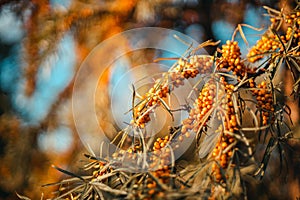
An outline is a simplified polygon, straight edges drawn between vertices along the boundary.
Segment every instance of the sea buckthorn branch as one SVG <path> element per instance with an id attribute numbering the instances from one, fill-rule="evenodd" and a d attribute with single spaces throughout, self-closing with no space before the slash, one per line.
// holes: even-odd
<path id="1" fill-rule="evenodd" d="M 254 99 L 242 99 L 241 97 L 240 101 L 244 101 L 245 108 L 246 108 L 251 115 L 254 123 L 254 127 L 246 127 L 244 126 L 240 127 L 241 132 L 242 131 L 253 131 L 257 133 L 259 130 L 260 134 L 262 130 L 267 130 L 274 124 L 275 120 L 275 119 L 278 114 L 276 114 L 276 104 L 277 104 L 274 98 L 276 96 L 275 93 L 275 88 L 271 87 L 268 86 L 272 86 L 271 82 L 270 82 L 263 81 L 258 84 L 256 83 L 254 78 L 252 77 L 247 80 L 246 88 L 242 88 L 247 91 L 250 91 Z M 250 105 L 255 105 L 255 109 Z M 242 114 L 240 117 L 242 118 Z"/>
<path id="2" fill-rule="evenodd" d="M 237 42 L 235 41 L 230 41 L 228 40 L 222 47 L 220 51 L 222 56 L 217 59 L 217 67 L 218 71 L 222 71 L 227 70 L 227 74 L 229 71 L 232 75 L 236 76 L 237 81 L 240 82 L 246 75 L 247 74 L 255 74 L 257 69 L 258 68 L 252 67 L 248 67 L 244 64 L 244 60 L 241 58 L 241 54 L 240 49 Z"/>
<path id="3" fill-rule="evenodd" d="M 144 128 L 146 123 L 150 121 L 150 114 L 155 107 L 162 105 L 169 111 L 167 105 L 164 100 L 175 88 L 180 86 L 184 84 L 184 80 L 189 78 L 193 78 L 199 74 L 204 74 L 210 72 L 212 66 L 213 60 L 211 56 L 200 56 L 196 55 L 194 56 L 190 56 L 187 60 L 180 58 L 175 66 L 171 68 L 168 72 L 164 74 L 162 79 L 158 79 L 152 88 L 142 97 L 140 102 L 133 108 L 133 113 L 134 118 L 131 122 L 131 124 L 134 124 L 140 128 Z"/>
<path id="4" fill-rule="evenodd" d="M 222 75 L 222 82 L 225 87 L 226 97 L 220 106 L 221 109 L 217 113 L 222 116 L 223 126 L 221 125 L 217 131 L 216 129 L 216 137 L 220 136 L 216 145 L 212 151 L 210 158 L 214 160 L 212 165 L 211 172 L 217 182 L 226 184 L 226 178 L 221 171 L 225 171 L 229 167 L 229 163 L 232 162 L 234 149 L 237 143 L 237 138 L 241 139 L 245 136 L 240 131 L 238 126 L 239 122 L 238 119 L 237 110 L 234 106 L 233 92 L 238 90 L 246 81 L 247 77 L 246 76 L 248 71 L 243 63 L 241 63 L 240 55 L 240 51 L 238 46 L 236 42 L 228 41 L 225 45 L 223 45 L 221 50 L 222 54 L 220 58 L 217 58 L 217 65 L 218 69 L 228 69 L 227 73 L 232 72 L 233 76 L 239 76 L 237 86 L 225 82 L 225 79 Z M 184 135 L 186 133 L 186 129 L 191 130 L 190 123 L 196 120 L 190 115 L 194 116 L 195 108 L 198 104 L 202 105 L 202 102 L 197 101 L 189 114 L 189 118 L 183 121 L 183 125 L 181 131 Z M 196 119 L 203 122 L 201 123 L 206 123 L 210 118 L 203 119 L 203 118 Z M 204 86 L 199 95 L 201 100 L 201 94 L 206 92 Z M 247 139 L 243 138 L 248 147 L 248 149 L 250 148 Z M 207 146 L 203 141 L 200 145 Z M 252 154 L 251 149 L 250 149 L 248 154 Z M 249 85 L 253 84 L 251 80 Z"/>
<path id="5" fill-rule="evenodd" d="M 119 177 L 125 174 L 114 171 L 112 167 L 110 162 L 102 161 L 104 159 L 97 158 L 93 156 L 86 155 L 89 159 L 90 163 L 89 163 L 84 166 L 84 170 L 90 171 L 88 170 L 96 169 L 92 171 L 92 176 L 80 176 L 54 166 L 54 168 L 65 174 L 71 176 L 71 178 L 63 180 L 58 183 L 51 183 L 44 186 L 58 185 L 59 187 L 56 198 L 52 199 L 69 199 L 67 198 L 80 199 L 80 198 L 84 199 L 93 197 L 94 194 L 99 194 L 97 195 L 104 196 L 106 192 L 114 196 L 123 197 L 127 195 L 127 193 L 119 188 L 120 183 L 118 179 L 116 179 L 117 173 Z M 128 177 L 125 176 L 121 178 L 127 179 Z"/>
<path id="6" fill-rule="evenodd" d="M 150 166 L 151 169 L 157 169 L 155 168 L 161 169 L 166 168 L 171 162 L 170 163 L 171 155 L 171 151 L 170 149 L 166 147 L 170 140 L 170 138 L 168 135 L 163 138 L 157 138 L 153 145 L 153 157 L 149 159 L 152 159 L 152 162 Z M 162 160 L 157 160 L 156 158 L 160 158 Z"/>
<path id="7" fill-rule="evenodd" d="M 173 170 L 175 161 L 173 156 L 172 147 L 169 145 L 171 137 L 169 135 L 157 138 L 153 144 L 152 148 L 148 148 L 140 143 L 139 144 L 135 144 L 126 150 L 120 150 L 114 153 L 113 157 L 116 163 L 122 162 L 123 163 L 125 162 L 129 165 L 140 166 L 137 162 L 138 154 L 143 154 L 148 157 L 146 158 L 149 165 L 149 172 L 141 172 L 141 174 L 144 174 L 145 183 L 145 187 L 141 187 L 137 193 L 137 197 L 141 199 L 145 199 L 162 198 L 165 194 L 161 191 L 168 189 L 167 185 L 169 185 L 171 180 L 173 179 L 171 175 Z"/>
<path id="8" fill-rule="evenodd" d="M 283 22 L 284 15 L 282 11 L 279 11 L 275 9 L 271 8 L 267 6 L 263 6 L 263 7 L 268 13 L 269 14 L 264 14 L 269 17 L 271 23 L 270 27 L 277 31 L 279 30 Z"/>
<path id="9" fill-rule="evenodd" d="M 233 149 L 235 145 L 236 141 L 235 136 L 233 135 L 238 134 L 238 130 L 235 111 L 233 102 L 232 101 L 232 95 L 234 87 L 232 84 L 226 84 L 225 89 L 227 94 L 226 96 L 227 102 L 225 106 L 223 106 L 224 109 L 226 113 L 225 112 L 223 118 L 224 125 L 220 126 L 221 136 L 212 152 L 211 157 L 219 164 L 213 163 L 212 168 L 212 173 L 215 177 L 216 182 L 225 182 L 226 179 L 222 178 L 224 176 L 222 176 L 220 167 L 223 169 L 227 169 L 229 162 L 233 155 Z M 229 134 L 224 131 L 227 131 L 232 134 Z M 225 148 L 230 147 L 227 149 Z"/>
<path id="10" fill-rule="evenodd" d="M 104 175 L 109 173 L 112 172 L 112 168 L 107 160 L 101 158 L 97 158 L 93 156 L 85 154 L 85 156 L 91 161 L 84 166 L 84 170 L 89 171 L 87 170 L 93 169 L 92 176 L 91 182 L 92 181 L 99 181 L 104 182 L 107 180 L 104 176 L 103 178 Z"/>
<path id="11" fill-rule="evenodd" d="M 243 75 L 244 71 L 245 68 L 241 62 L 241 54 L 239 46 L 238 48 L 238 43 L 235 41 L 228 41 L 230 40 L 226 41 L 226 44 L 222 45 L 221 52 L 222 55 L 219 60 L 218 65 L 218 69 L 226 68 L 229 71 L 233 71 L 231 72 L 235 75 Z"/>
<path id="12" fill-rule="evenodd" d="M 261 110 L 262 116 L 262 125 L 272 124 L 272 122 L 273 121 L 274 121 L 274 117 L 272 117 L 273 112 L 274 114 L 275 109 L 273 103 L 273 97 L 272 90 L 267 88 L 267 86 L 266 82 L 262 81 L 257 87 L 258 89 L 253 91 L 253 93 L 256 97 L 257 103 L 257 108 Z"/>
<path id="13" fill-rule="evenodd" d="M 249 62 L 253 62 L 252 63 L 260 60 L 266 56 L 266 55 L 270 55 L 278 50 L 278 49 L 283 52 L 284 48 L 280 42 L 278 36 L 275 34 L 270 30 L 269 30 L 262 36 L 260 40 L 257 41 L 256 45 L 251 48 L 247 56 Z"/>
<path id="14" fill-rule="evenodd" d="M 235 177 L 231 174 L 237 171 L 241 175 L 240 167 L 240 161 L 238 157 L 237 152 L 246 158 L 251 159 L 253 155 L 248 139 L 245 136 L 240 128 L 241 125 L 238 119 L 237 110 L 238 112 L 238 103 L 234 93 L 232 92 L 235 90 L 230 90 L 231 86 L 227 86 L 227 94 L 228 102 L 225 110 L 221 110 L 223 124 L 219 126 L 220 136 L 216 145 L 209 157 L 209 162 L 212 162 L 211 167 L 211 173 L 213 180 L 217 182 L 211 186 L 211 199 L 218 199 L 219 194 L 225 195 L 229 193 L 233 192 L 231 187 L 236 184 Z M 247 153 L 243 151 L 240 147 L 245 145 L 249 151 Z"/>
<path id="15" fill-rule="evenodd" d="M 145 199 L 162 198 L 166 195 L 162 192 L 168 189 L 167 185 L 169 185 L 171 180 L 172 168 L 174 164 L 174 157 L 172 160 L 172 148 L 168 145 L 170 141 L 170 137 L 168 135 L 162 138 L 157 138 L 153 145 L 152 150 L 153 150 L 153 154 L 150 158 L 150 163 L 151 161 L 150 167 L 151 171 L 156 168 L 153 172 L 148 172 L 149 176 L 146 181 L 147 185 L 147 191 L 148 191 Z"/>
<path id="16" fill-rule="evenodd" d="M 269 60 L 267 65 L 269 72 L 272 72 L 273 77 L 281 66 L 281 64 L 285 62 L 293 78 L 294 83 L 293 92 L 297 93 L 299 82 L 300 64 L 299 57 L 300 53 L 298 50 L 300 46 L 300 12 L 298 8 L 286 14 L 282 11 L 277 11 L 268 7 L 265 7 L 269 13 L 271 22 L 271 25 L 264 35 L 250 51 L 248 55 L 248 60 L 251 62 L 255 62 L 263 58 L 268 55 L 273 59 Z M 280 29 L 282 29 L 282 34 L 278 34 Z"/>
<path id="17" fill-rule="evenodd" d="M 299 84 L 297 80 L 297 72 L 300 72 L 299 50 L 300 32 L 300 14 L 299 9 L 287 14 L 282 12 L 269 9 L 272 24 L 262 37 L 250 51 L 245 61 L 242 57 L 238 43 L 234 40 L 228 41 L 217 51 L 215 56 L 197 55 L 195 48 L 192 53 L 179 59 L 160 79 L 156 80 L 152 87 L 143 95 L 137 95 L 134 90 L 132 108 L 133 120 L 130 125 L 119 133 L 122 137 L 117 150 L 110 159 L 100 159 L 89 156 L 90 162 L 84 168 L 92 171 L 90 176 L 84 177 L 67 172 L 73 178 L 60 182 L 60 198 L 104 198 L 104 194 L 120 199 L 153 199 L 177 197 L 184 197 L 214 199 L 233 195 L 232 187 L 235 177 L 232 173 L 238 169 L 242 183 L 242 168 L 250 162 L 256 162 L 253 150 L 260 140 L 260 135 L 264 130 L 266 146 L 261 163 L 254 175 L 262 177 L 267 169 L 267 164 L 274 150 L 280 150 L 280 162 L 284 153 L 282 145 L 291 137 L 291 131 L 285 123 L 284 114 L 290 115 L 290 109 L 276 101 L 276 89 L 273 85 L 273 80 L 282 63 L 287 63 L 288 68 L 294 73 L 295 84 Z M 169 133 L 162 137 L 147 139 L 147 145 L 145 136 L 146 132 L 145 125 L 151 120 L 150 115 L 156 107 L 161 106 L 172 115 L 172 111 L 166 100 L 174 90 L 184 84 L 187 79 L 197 77 L 196 82 L 191 92 L 197 92 L 197 98 L 191 106 L 187 103 L 188 117 L 177 127 L 171 128 Z M 193 151 L 200 157 L 180 169 L 175 161 L 173 152 L 184 145 L 182 141 L 196 133 L 196 147 Z M 249 112 L 251 117 L 254 127 L 245 127 L 243 119 L 245 112 Z M 280 35 L 279 31 L 283 24 L 287 23 L 287 29 Z M 134 172 L 129 170 L 138 167 L 149 170 Z M 264 75 L 264 81 L 259 80 L 260 75 Z M 140 100 L 136 105 L 136 96 Z M 89 194 L 85 191 L 92 191 L 94 194 Z M 268 58 L 261 63 L 256 62 Z M 133 131 L 133 136 L 127 137 Z M 243 133 L 250 132 L 251 136 Z M 201 181 L 197 182 L 198 177 Z M 245 92 L 247 97 L 243 96 Z"/>
<path id="18" fill-rule="evenodd" d="M 296 12 L 295 10 L 295 12 L 284 15 L 285 22 L 288 26 L 287 30 L 286 31 L 285 35 L 283 35 L 283 41 L 285 44 L 289 42 L 293 44 L 289 44 L 289 45 L 298 46 L 300 45 L 300 39 L 299 41 L 300 33 L 300 28 L 299 30 L 300 24 L 300 12 L 298 11 Z"/>
<path id="19" fill-rule="evenodd" d="M 199 134 L 201 131 L 201 127 L 205 126 L 209 120 L 213 120 L 211 118 L 212 111 L 215 110 L 215 112 L 219 106 L 225 114 L 223 118 L 223 128 L 220 126 L 216 133 L 210 133 L 217 135 L 214 137 L 218 138 L 218 135 L 221 135 L 219 140 L 212 152 L 212 157 L 217 163 L 213 164 L 212 169 L 212 174 L 216 177 L 216 181 L 221 182 L 222 177 L 221 173 L 221 169 L 227 169 L 229 161 L 233 155 L 232 151 L 236 143 L 234 137 L 229 134 L 225 134 L 223 129 L 227 129 L 232 133 L 234 133 L 238 130 L 237 127 L 236 116 L 235 111 L 233 107 L 234 106 L 231 100 L 231 96 L 235 87 L 231 84 L 227 84 L 224 77 L 221 76 L 219 85 L 215 83 L 217 82 L 213 79 L 210 79 L 204 86 L 200 92 L 199 95 L 194 104 L 194 107 L 190 110 L 189 117 L 182 122 L 181 134 L 189 137 L 191 131 L 195 132 Z M 208 153 L 209 149 L 205 147 L 209 144 L 202 142 L 199 146 L 204 146 L 205 152 L 200 152 L 203 148 L 199 150 L 199 155 Z M 179 140 L 183 140 L 183 136 L 179 136 Z M 224 86 L 224 88 L 220 89 L 220 85 Z M 219 116 L 222 111 L 218 111 Z M 218 165 L 222 168 L 218 168 L 217 166 Z"/>
<path id="20" fill-rule="evenodd" d="M 275 106 L 273 88 L 268 88 L 269 83 L 268 85 L 265 81 L 263 81 L 257 85 L 253 79 L 249 79 L 249 88 L 254 89 L 252 90 L 251 90 L 253 95 L 256 99 L 257 104 L 256 106 L 261 113 L 262 114 L 261 125 L 266 126 L 269 124 L 273 124 L 274 120 Z"/>
<path id="21" fill-rule="evenodd" d="M 178 137 L 181 142 L 183 140 L 183 136 L 190 137 L 191 133 L 189 132 L 192 131 L 197 134 L 199 131 L 205 124 L 209 117 L 210 116 L 206 113 L 210 113 L 209 112 L 213 106 L 214 102 L 216 99 L 214 98 L 216 94 L 216 86 L 213 80 L 209 80 L 204 86 L 194 104 L 194 108 L 191 109 L 189 113 L 189 117 L 182 122 L 181 134 L 182 135 Z"/>

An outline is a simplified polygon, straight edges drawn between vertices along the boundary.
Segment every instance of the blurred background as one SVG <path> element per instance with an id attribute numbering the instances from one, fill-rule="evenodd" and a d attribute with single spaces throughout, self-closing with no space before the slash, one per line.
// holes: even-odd
<path id="1" fill-rule="evenodd" d="M 265 5 L 278 9 L 292 10 L 294 1 L 252 0 L 153 0 L 54 0 L 0 0 L 0 174 L 0 199 L 16 199 L 16 192 L 38 200 L 43 192 L 45 198 L 50 197 L 55 188 L 51 187 L 40 187 L 45 184 L 61 180 L 65 176 L 51 167 L 51 163 L 75 173 L 81 173 L 81 160 L 86 149 L 79 138 L 75 127 L 72 112 L 72 93 L 75 75 L 81 63 L 95 46 L 114 35 L 130 29 L 144 27 L 162 27 L 178 31 L 187 35 L 200 43 L 210 39 L 224 43 L 231 38 L 237 24 L 245 23 L 257 28 L 263 28 L 260 32 L 247 28 L 243 29 L 250 46 L 254 44 L 269 24 L 269 19 L 263 15 L 267 12 L 261 7 Z M 122 70 L 118 70 L 116 62 L 114 70 L 106 70 L 100 81 L 102 89 L 97 102 L 97 108 L 105 114 L 102 126 L 109 135 L 119 129 L 111 122 L 112 114 L 109 109 L 111 103 L 107 98 L 113 85 L 117 82 Z M 300 183 L 290 183 L 288 190 L 269 185 L 261 187 L 265 194 L 261 194 L 261 199 L 280 199 L 289 193 L 295 191 L 292 187 L 298 187 Z M 153 61 L 154 53 L 150 50 L 146 52 L 135 52 L 126 68 Z M 298 104 L 291 101 L 290 105 L 294 111 L 293 119 L 298 125 L 299 119 Z M 248 48 L 238 34 L 236 38 L 239 43 L 245 56 Z M 208 53 L 213 53 L 215 48 L 207 48 Z M 164 38 L 157 38 L 159 43 Z M 150 70 L 144 73 L 154 73 Z"/>

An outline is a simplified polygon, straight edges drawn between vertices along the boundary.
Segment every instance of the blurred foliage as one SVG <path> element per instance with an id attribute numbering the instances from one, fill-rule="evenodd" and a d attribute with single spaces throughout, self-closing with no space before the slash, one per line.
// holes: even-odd
<path id="1" fill-rule="evenodd" d="M 75 39 L 76 65 L 75 72 L 83 60 L 94 47 L 102 41 L 117 33 L 133 28 L 149 26 L 155 26 L 173 29 L 184 32 L 190 24 L 200 24 L 204 32 L 202 40 L 212 39 L 217 41 L 212 30 L 212 24 L 215 20 L 224 19 L 234 26 L 243 22 L 246 5 L 251 5 L 259 9 L 262 5 L 267 5 L 278 10 L 282 8 L 288 13 L 295 5 L 295 1 L 254 1 L 250 0 L 236 1 L 224 1 L 220 0 L 212 1 L 183 1 L 161 0 L 152 1 L 142 0 L 131 0 L 127 1 L 117 0 L 110 1 L 106 0 L 101 1 L 95 0 L 71 0 L 67 6 L 54 6 L 54 1 L 42 0 L 1 0 L 0 9 L 10 8 L 22 22 L 22 28 L 25 33 L 23 39 L 17 42 L 21 51 L 21 74 L 24 79 L 24 94 L 29 97 L 33 95 L 37 87 L 37 78 L 39 69 L 43 67 L 43 63 L 51 55 L 55 55 L 59 43 L 66 33 L 71 33 Z M 85 151 L 77 135 L 71 112 L 71 96 L 74 82 L 73 78 L 60 93 L 44 118 L 38 123 L 33 125 L 26 123 L 26 118 L 14 107 L 12 91 L 1 89 L 0 93 L 0 156 L 0 173 L 2 177 L 0 184 L 0 199 L 17 199 L 15 192 L 37 200 L 44 192 L 44 198 L 54 197 L 51 192 L 59 188 L 40 186 L 47 183 L 58 182 L 67 176 L 52 168 L 51 163 L 80 175 L 87 173 L 82 170 L 82 163 L 78 162 Z M 281 178 L 277 177 L 276 164 L 272 164 L 270 173 L 274 170 L 272 178 L 264 178 L 262 182 L 248 186 L 249 199 L 255 198 L 266 199 L 270 198 L 281 199 L 297 195 L 295 191 L 299 190 L 299 172 L 299 155 L 287 150 L 289 166 L 288 174 L 297 179 L 289 179 L 289 183 L 285 187 L 280 184 Z M 42 133 L 54 130 L 62 124 L 66 125 L 71 129 L 74 140 L 67 151 L 62 154 L 52 151 L 42 151 L 38 146 L 38 138 Z M 15 44 L 7 44 L 1 41 L 1 61 L 15 53 Z M 297 124 L 299 117 L 299 102 L 286 98 L 286 103 L 294 110 L 292 118 Z M 293 91 L 291 84 L 287 82 L 284 89 L 287 96 Z M 107 109 L 108 102 L 104 98 L 98 109 Z M 298 151 L 300 146 L 296 140 L 292 140 L 290 145 Z M 214 53 L 216 46 L 207 47 L 208 53 Z M 109 84 L 109 70 L 103 82 Z M 287 27 L 283 26 L 279 31 L 287 31 Z M 94 164 L 95 158 L 91 158 L 93 166 Z M 296 131 L 295 136 L 300 135 Z"/>

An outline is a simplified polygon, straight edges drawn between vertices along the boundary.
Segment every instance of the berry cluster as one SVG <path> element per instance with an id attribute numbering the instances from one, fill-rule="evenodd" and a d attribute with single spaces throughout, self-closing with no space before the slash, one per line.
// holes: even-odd
<path id="1" fill-rule="evenodd" d="M 167 96 L 169 92 L 169 87 L 167 86 L 162 86 L 158 81 L 143 97 L 143 99 L 133 110 L 135 118 L 131 123 L 135 123 L 138 127 L 143 128 L 144 128 L 146 123 L 150 121 L 150 114 L 156 106 L 160 105 L 161 101 L 160 99 L 167 97 Z"/>
<path id="2" fill-rule="evenodd" d="M 225 88 L 226 94 L 226 111 L 227 117 L 225 119 L 225 129 L 232 133 L 234 133 L 237 129 L 238 131 L 237 126 L 236 115 L 235 110 L 233 105 L 232 94 L 234 89 L 234 85 L 230 84 L 226 84 Z"/>
<path id="3" fill-rule="evenodd" d="M 287 30 L 286 31 L 285 38 L 284 36 L 283 42 L 286 43 L 291 39 L 292 39 L 292 44 L 293 42 L 294 46 L 300 45 L 300 12 L 296 12 L 285 16 L 285 21 L 288 26 Z"/>
<path id="4" fill-rule="evenodd" d="M 153 87 L 142 97 L 142 101 L 136 106 L 135 106 L 133 110 L 135 118 L 131 123 L 133 123 L 139 127 L 144 128 L 146 123 L 150 121 L 150 114 L 154 108 L 160 104 L 162 99 L 166 97 L 174 88 L 184 84 L 184 79 L 192 78 L 196 77 L 199 73 L 204 74 L 209 72 L 212 70 L 213 60 L 213 56 L 200 56 L 194 55 L 196 56 L 191 56 L 186 60 L 180 58 L 178 61 L 176 66 L 168 72 L 164 74 L 164 78 L 157 80 Z"/>
<path id="5" fill-rule="evenodd" d="M 111 169 L 106 166 L 108 164 L 104 162 L 99 161 L 101 162 L 99 162 L 95 165 L 94 166 L 95 171 L 94 169 L 93 173 L 93 179 L 91 180 L 97 180 L 98 177 L 100 177 L 105 174 L 109 172 L 110 170 Z M 103 180 L 100 181 L 103 182 L 107 179 Z"/>
<path id="6" fill-rule="evenodd" d="M 149 159 L 151 159 L 151 163 L 150 168 L 153 169 L 163 170 L 167 170 L 169 169 L 170 157 L 171 156 L 169 147 L 166 147 L 166 146 L 169 142 L 170 138 L 168 135 L 163 138 L 157 138 L 156 142 L 155 140 L 152 150 L 153 148 L 153 156 Z"/>
<path id="7" fill-rule="evenodd" d="M 265 35 L 261 37 L 261 39 L 257 41 L 256 45 L 252 47 L 247 56 L 250 63 L 251 62 L 255 62 L 262 59 L 265 55 L 267 53 L 275 52 L 277 49 L 283 50 L 283 48 L 277 36 L 275 35 L 270 31 L 268 31 Z"/>
<path id="8" fill-rule="evenodd" d="M 224 120 L 224 128 L 221 124 L 218 131 L 217 132 L 221 132 L 221 136 L 212 152 L 211 156 L 215 162 L 212 165 L 212 173 L 214 176 L 216 181 L 219 182 L 225 182 L 225 180 L 222 175 L 221 168 L 225 169 L 228 167 L 230 159 L 232 158 L 233 154 L 233 145 L 232 145 L 235 141 L 233 134 L 237 133 L 238 129 L 237 124 L 236 117 L 231 95 L 232 95 L 234 87 L 232 84 L 228 84 L 224 81 L 223 81 L 225 85 L 226 97 L 226 104 L 221 106 L 223 107 L 226 114 L 226 116 L 223 116 Z"/>
<path id="9" fill-rule="evenodd" d="M 200 74 L 204 74 L 212 72 L 213 58 L 212 56 L 205 56 L 199 55 L 189 56 L 189 63 L 193 66 L 198 70 Z"/>
<path id="10" fill-rule="evenodd" d="M 232 149 L 225 151 L 225 150 L 230 144 L 234 143 L 235 139 L 233 137 L 223 133 L 223 135 L 217 143 L 215 147 L 212 152 L 212 159 L 213 157 L 215 162 L 214 162 L 211 169 L 216 181 L 219 182 L 224 182 L 225 180 L 223 177 L 221 170 L 222 169 L 220 168 L 225 169 L 228 167 L 229 162 L 233 155 L 233 153 Z"/>
<path id="11" fill-rule="evenodd" d="M 191 134 L 190 131 L 197 133 L 201 127 L 201 126 L 205 126 L 208 119 L 207 113 L 209 112 L 216 102 L 216 98 L 215 98 L 217 87 L 215 81 L 211 78 L 204 86 L 201 91 L 198 97 L 195 101 L 194 106 L 190 111 L 189 116 L 188 118 L 182 121 L 181 136 L 179 136 L 179 140 L 181 141 L 183 140 L 183 136 L 190 137 Z M 203 124 L 200 123 L 202 122 Z"/>
<path id="12" fill-rule="evenodd" d="M 293 37 L 296 41 L 297 39 L 297 44 L 300 45 L 300 40 L 297 38 L 300 38 L 300 29 L 293 29 L 290 25 L 287 29 L 287 30 L 284 42 L 285 42 L 285 43 Z"/>
<path id="13" fill-rule="evenodd" d="M 209 56 L 204 56 L 194 55 L 196 56 L 191 56 L 186 60 L 180 58 L 177 65 L 174 69 L 169 72 L 169 76 L 173 85 L 176 87 L 180 87 L 179 86 L 184 84 L 183 82 L 185 79 L 192 78 L 196 77 L 199 73 L 201 74 L 205 74 L 211 72 L 213 63 L 213 57 Z"/>
<path id="14" fill-rule="evenodd" d="M 261 39 L 257 41 L 257 43 L 249 52 L 248 56 L 247 56 L 249 61 L 251 62 L 255 62 L 263 58 L 266 53 L 269 53 L 274 52 L 279 50 L 279 52 L 283 52 L 284 48 L 283 49 L 282 42 L 285 46 L 292 38 L 291 46 L 296 46 L 300 45 L 300 13 L 298 10 L 298 12 L 286 15 L 285 16 L 285 22 L 288 26 L 285 33 L 278 38 L 279 37 L 272 32 L 274 31 L 268 30 L 265 34 Z M 275 18 L 271 18 L 272 28 L 277 27 L 279 23 L 280 24 L 279 20 Z"/>
<path id="15" fill-rule="evenodd" d="M 241 54 L 240 49 L 237 42 L 235 41 L 228 41 L 230 40 L 226 41 L 226 44 L 222 45 L 222 49 L 221 50 L 222 56 L 219 58 L 218 63 L 218 69 L 226 69 L 239 77 L 243 77 L 245 75 L 245 71 L 246 69 L 244 65 L 241 61 Z"/>
<path id="16" fill-rule="evenodd" d="M 160 149 L 164 148 L 169 141 L 169 139 L 170 139 L 168 135 L 163 138 L 157 138 L 155 142 L 154 141 L 153 150 L 155 151 L 162 150 Z"/>
<path id="17" fill-rule="evenodd" d="M 169 184 L 170 178 L 171 169 L 169 165 L 171 157 L 170 150 L 166 145 L 167 145 L 170 139 L 169 135 L 164 137 L 165 138 L 156 138 L 158 139 L 154 142 L 153 149 L 152 147 L 154 156 L 150 158 L 152 162 L 150 166 L 153 169 L 157 169 L 153 172 L 151 172 L 154 177 L 156 177 L 159 182 L 163 184 Z M 147 180 L 148 199 L 159 198 L 163 198 L 164 194 L 159 188 L 157 188 L 157 182 L 150 177 Z"/>
<path id="18" fill-rule="evenodd" d="M 299 27 L 300 23 L 300 12 L 298 11 L 299 12 L 291 13 L 285 16 L 286 22 L 287 23 L 291 25 L 294 23 L 296 23 Z"/>
<path id="19" fill-rule="evenodd" d="M 138 167 L 137 164 L 137 160 L 141 157 L 139 156 L 143 153 L 143 149 L 141 144 L 139 143 L 132 145 L 126 149 L 120 149 L 116 151 L 112 154 L 112 157 L 115 163 L 113 164 L 116 166 L 130 167 L 134 166 Z"/>
<path id="20" fill-rule="evenodd" d="M 257 108 L 261 109 L 262 117 L 262 123 L 263 125 L 267 125 L 269 121 L 270 117 L 274 111 L 275 110 L 273 104 L 273 94 L 272 94 L 270 89 L 267 88 L 267 84 L 264 81 L 257 85 L 257 88 L 259 89 L 253 90 L 254 97 L 255 96 L 256 96 L 257 104 Z"/>

